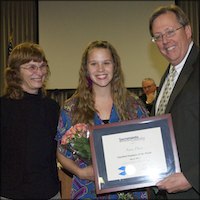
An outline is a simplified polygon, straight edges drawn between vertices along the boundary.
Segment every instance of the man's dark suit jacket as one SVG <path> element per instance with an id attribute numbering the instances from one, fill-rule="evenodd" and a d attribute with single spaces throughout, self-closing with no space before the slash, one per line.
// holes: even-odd
<path id="1" fill-rule="evenodd" d="M 200 177 L 199 170 L 199 151 L 200 147 L 199 142 L 199 103 L 199 75 L 200 77 L 199 68 L 199 48 L 194 44 L 191 50 L 177 81 L 173 90 L 167 106 L 165 113 L 171 113 L 177 146 L 179 157 L 181 170 L 187 179 L 193 187 L 189 191 L 172 194 L 167 194 L 168 199 L 200 199 L 199 190 L 199 181 Z M 161 80 L 158 90 L 158 94 L 159 94 L 165 79 L 169 70 L 169 66 Z M 155 102 L 152 110 L 151 115 L 155 115 Z"/>

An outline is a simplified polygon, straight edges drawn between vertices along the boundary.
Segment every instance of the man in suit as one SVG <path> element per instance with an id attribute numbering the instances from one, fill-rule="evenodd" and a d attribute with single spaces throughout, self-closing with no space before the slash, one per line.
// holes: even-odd
<path id="1" fill-rule="evenodd" d="M 166 192 L 168 199 L 200 199 L 199 186 L 199 116 L 199 49 L 192 39 L 192 32 L 189 20 L 182 10 L 177 6 L 171 5 L 164 7 L 160 7 L 154 11 L 150 18 L 149 25 L 150 33 L 152 37 L 152 41 L 156 44 L 160 52 L 168 61 L 169 65 L 162 78 L 158 90 L 158 94 L 153 107 L 151 115 L 158 115 L 167 113 L 171 113 L 174 130 L 177 146 L 181 170 L 181 172 L 172 174 L 156 184 L 158 189 Z M 168 76 L 170 66 L 175 69 L 175 76 L 173 82 L 172 91 L 163 112 L 158 112 L 160 103 L 163 95 L 165 92 L 165 86 Z"/>
<path id="2" fill-rule="evenodd" d="M 157 91 L 156 93 L 157 88 L 155 82 L 152 78 L 146 78 L 142 80 L 142 85 L 143 91 L 144 93 L 138 97 L 140 97 L 140 98 L 143 102 L 150 113 L 151 113 L 151 111 L 155 97 L 156 97 L 156 96 Z"/>

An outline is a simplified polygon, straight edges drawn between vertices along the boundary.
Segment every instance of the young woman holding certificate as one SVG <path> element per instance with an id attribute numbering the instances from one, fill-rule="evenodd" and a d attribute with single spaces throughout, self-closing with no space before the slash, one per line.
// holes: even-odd
<path id="1" fill-rule="evenodd" d="M 119 122 L 119 121 L 135 119 L 146 117 L 148 116 L 148 112 L 144 107 L 139 98 L 134 94 L 129 92 L 124 85 L 124 80 L 120 58 L 115 48 L 107 41 L 94 41 L 87 46 L 82 56 L 81 65 L 79 73 L 79 83 L 76 91 L 72 97 L 67 100 L 60 114 L 60 118 L 58 126 L 57 137 L 58 143 L 60 143 L 62 137 L 69 128 L 79 123 L 84 123 L 90 125 L 99 125 L 107 123 Z M 75 159 L 73 154 L 70 151 L 63 149 L 60 144 L 58 148 L 57 157 L 62 166 L 67 170 L 73 174 L 71 197 L 73 199 L 119 199 L 123 193 L 117 193 L 101 195 L 96 195 L 95 188 L 93 167 L 79 159 Z M 143 188 L 143 191 L 129 191 L 127 195 L 140 199 L 147 199 L 147 193 Z"/>

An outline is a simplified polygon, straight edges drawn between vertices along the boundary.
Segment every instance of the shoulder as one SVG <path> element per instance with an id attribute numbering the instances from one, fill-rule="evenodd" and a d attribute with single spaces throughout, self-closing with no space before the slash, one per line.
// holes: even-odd
<path id="1" fill-rule="evenodd" d="M 45 95 L 44 100 L 49 103 L 54 105 L 57 104 L 58 106 L 58 103 L 56 102 L 57 101 L 47 96 L 46 97 Z"/>
<path id="2" fill-rule="evenodd" d="M 140 118 L 148 116 L 149 114 L 142 101 L 135 93 L 131 93 L 128 97 L 128 101 L 127 99 L 128 102 L 129 112 L 135 113 L 135 116 L 132 118 Z"/>
<path id="3" fill-rule="evenodd" d="M 8 98 L 4 95 L 2 96 L 0 96 L 0 100 L 1 102 L 6 101 L 8 101 L 10 99 Z"/>
<path id="4" fill-rule="evenodd" d="M 63 108 L 64 111 L 70 113 L 74 111 L 76 106 L 77 99 L 73 97 L 74 98 L 70 98 L 65 101 Z"/>
<path id="5" fill-rule="evenodd" d="M 64 104 L 62 108 L 61 107 L 60 116 L 60 121 L 61 119 L 63 123 L 67 123 L 71 122 L 72 116 L 75 111 L 76 104 L 75 104 L 77 100 L 76 98 L 70 98 L 68 99 L 64 102 Z"/>
<path id="6" fill-rule="evenodd" d="M 0 97 L 0 102 L 3 102 L 5 97 L 3 96 Z"/>
<path id="7" fill-rule="evenodd" d="M 60 105 L 57 103 L 59 102 L 57 102 L 53 99 L 47 96 L 46 97 L 45 96 L 43 100 L 44 102 L 44 103 L 48 108 L 58 111 L 60 110 Z"/>
<path id="8" fill-rule="evenodd" d="M 9 98 L 5 96 L 1 96 L 0 99 L 0 103 L 1 109 L 5 109 L 4 110 L 8 108 L 11 108 L 11 105 L 17 105 L 17 100 L 14 100 Z"/>
<path id="9" fill-rule="evenodd" d="M 6 101 L 6 98 L 3 96 L 1 96 L 0 99 L 0 106 L 2 111 L 2 107 L 3 108 Z"/>
<path id="10" fill-rule="evenodd" d="M 192 48 L 188 57 L 187 58 L 186 64 L 188 61 L 188 63 L 192 63 L 193 67 L 195 68 L 199 68 L 199 64 L 200 56 L 199 45 L 198 47 L 195 43 L 192 47 Z"/>

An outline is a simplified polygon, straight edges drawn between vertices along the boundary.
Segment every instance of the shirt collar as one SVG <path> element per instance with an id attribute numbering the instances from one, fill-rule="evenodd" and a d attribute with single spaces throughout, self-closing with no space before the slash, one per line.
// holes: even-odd
<path id="1" fill-rule="evenodd" d="M 194 43 L 193 41 L 192 41 L 189 46 L 188 50 L 184 58 L 178 65 L 174 66 L 176 70 L 176 71 L 179 75 L 183 67 L 190 52 Z"/>

